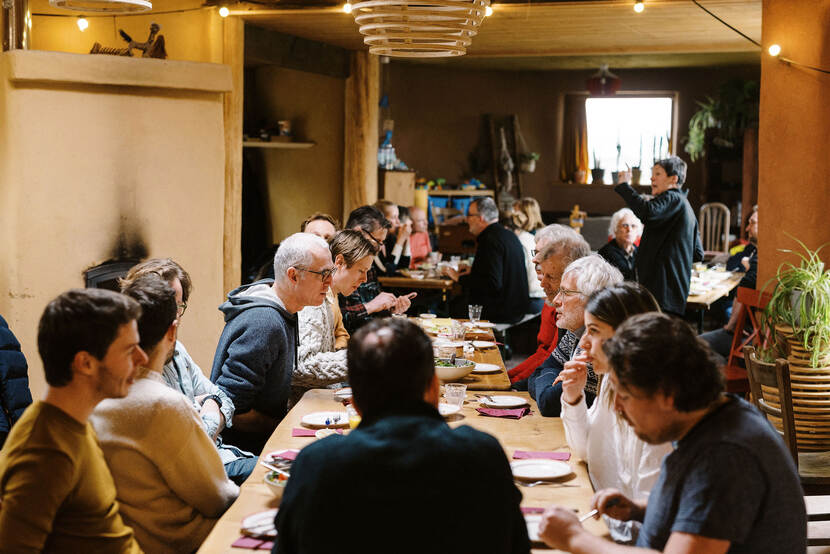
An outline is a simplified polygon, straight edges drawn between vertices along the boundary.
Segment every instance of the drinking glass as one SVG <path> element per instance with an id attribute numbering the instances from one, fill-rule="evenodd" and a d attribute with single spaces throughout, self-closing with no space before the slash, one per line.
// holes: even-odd
<path id="1" fill-rule="evenodd" d="M 468 305 L 468 315 L 470 322 L 474 324 L 474 325 L 478 323 L 480 319 L 482 310 L 482 305 L 474 305 L 470 304 L 472 305 Z"/>
<path id="2" fill-rule="evenodd" d="M 458 383 L 449 383 L 444 385 L 444 396 L 446 403 L 455 406 L 462 407 L 464 401 L 466 396 L 466 385 Z"/>
<path id="3" fill-rule="evenodd" d="M 353 404 L 349 404 L 346 408 L 348 416 L 349 425 L 350 429 L 354 429 L 360 424 L 361 420 L 361 416 L 357 411 Z"/>
<path id="4" fill-rule="evenodd" d="M 454 320 L 452 324 L 452 336 L 453 340 L 458 341 L 463 341 L 465 337 L 466 331 L 464 325 L 460 322 Z"/>
<path id="5" fill-rule="evenodd" d="M 428 255 L 428 260 L 430 264 L 436 265 L 441 261 L 442 257 L 442 253 L 441 252 L 433 251 L 435 252 L 430 252 Z"/>

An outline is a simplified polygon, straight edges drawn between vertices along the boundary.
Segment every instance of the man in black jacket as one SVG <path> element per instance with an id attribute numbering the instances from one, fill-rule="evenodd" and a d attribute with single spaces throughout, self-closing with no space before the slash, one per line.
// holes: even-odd
<path id="1" fill-rule="evenodd" d="M 306 446 L 296 458 L 276 517 L 277 539 L 273 552 L 280 554 L 376 553 L 485 552 L 489 554 L 528 553 L 530 549 L 526 524 L 519 507 L 522 495 L 515 486 L 505 452 L 496 438 L 466 425 L 450 429 L 437 410 L 440 386 L 435 375 L 431 341 L 421 329 L 407 320 L 389 318 L 368 322 L 353 335 L 348 347 L 348 371 L 355 406 L 363 420 L 349 435 L 333 435 Z M 486 491 L 486 501 L 479 501 L 482 491 Z"/>
<path id="2" fill-rule="evenodd" d="M 469 303 L 483 306 L 481 318 L 496 322 L 512 323 L 522 318 L 529 311 L 529 300 L 528 279 L 522 246 L 516 235 L 498 223 L 498 209 L 493 199 L 489 197 L 479 197 L 470 204 L 466 219 L 471 233 L 477 236 L 477 249 L 472 267 L 468 269 L 461 268 L 457 271 L 448 267 L 447 272 L 450 277 L 462 284 Z M 467 313 L 457 313 L 458 317 L 465 317 Z M 459 312 L 467 312 L 465 307 Z"/>
<path id="3" fill-rule="evenodd" d="M 686 163 L 675 155 L 656 162 L 652 170 L 651 185 L 652 198 L 648 199 L 639 194 L 626 181 L 629 172 L 621 172 L 620 181 L 615 190 L 644 224 L 644 228 L 636 260 L 637 280 L 647 288 L 655 297 L 663 311 L 680 316 L 684 315 L 690 284 L 692 262 L 703 260 L 703 251 L 696 217 L 686 197 L 687 192 L 681 190 L 686 174 Z"/>
<path id="4" fill-rule="evenodd" d="M 1 449 L 11 428 L 20 417 L 25 409 L 32 403 L 28 382 L 27 363 L 19 343 L 10 329 L 4 318 L 0 315 L 0 447 Z"/>

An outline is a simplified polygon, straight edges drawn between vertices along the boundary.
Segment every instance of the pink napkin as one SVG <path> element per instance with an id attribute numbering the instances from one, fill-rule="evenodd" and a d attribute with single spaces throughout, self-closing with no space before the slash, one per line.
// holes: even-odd
<path id="1" fill-rule="evenodd" d="M 231 545 L 232 547 L 255 550 L 265 550 L 270 551 L 274 545 L 273 541 L 251 537 L 246 536 L 242 536 Z"/>
<path id="2" fill-rule="evenodd" d="M 273 459 L 295 460 L 300 450 L 292 449 L 288 449 L 290 450 L 275 451 L 268 454 L 268 458 Z"/>
<path id="3" fill-rule="evenodd" d="M 480 407 L 476 409 L 476 411 L 486 416 L 516 419 L 520 419 L 530 413 L 530 408 L 526 407 L 511 409 L 501 409 Z"/>
<path id="4" fill-rule="evenodd" d="M 522 507 L 520 508 L 523 514 L 532 514 L 543 513 L 545 509 L 546 508 L 536 507 Z"/>
<path id="5" fill-rule="evenodd" d="M 313 429 L 297 428 L 293 428 L 292 433 L 292 437 L 314 437 L 317 430 Z M 339 434 L 343 433 L 342 429 L 334 429 Z"/>
<path id="6" fill-rule="evenodd" d="M 515 451 L 513 455 L 513 459 L 547 459 L 565 461 L 570 460 L 571 454 L 567 452 L 537 451 Z"/>

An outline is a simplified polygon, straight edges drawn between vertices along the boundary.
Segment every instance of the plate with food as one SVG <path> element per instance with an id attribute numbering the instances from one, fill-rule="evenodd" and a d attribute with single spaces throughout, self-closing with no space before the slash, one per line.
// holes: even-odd
<path id="1" fill-rule="evenodd" d="M 476 374 L 483 374 L 496 373 L 502 370 L 501 366 L 496 364 L 477 362 L 474 368 L 471 373 Z"/>
<path id="2" fill-rule="evenodd" d="M 306 427 L 311 429 L 330 428 L 347 428 L 349 425 L 347 412 L 338 412 L 326 411 L 324 412 L 314 412 L 303 416 L 301 420 L 301 424 Z"/>
<path id="3" fill-rule="evenodd" d="M 341 401 L 351 399 L 353 395 L 351 387 L 344 387 L 339 389 L 334 392 L 334 396 L 336 399 Z"/>
<path id="4" fill-rule="evenodd" d="M 435 372 L 440 381 L 450 381 L 460 379 L 468 375 L 474 368 L 476 364 L 472 360 L 468 360 L 463 358 L 435 358 Z"/>
<path id="5" fill-rule="evenodd" d="M 262 538 L 276 538 L 277 532 L 274 522 L 278 509 L 273 509 L 249 515 L 241 521 L 241 533 L 247 536 Z"/>

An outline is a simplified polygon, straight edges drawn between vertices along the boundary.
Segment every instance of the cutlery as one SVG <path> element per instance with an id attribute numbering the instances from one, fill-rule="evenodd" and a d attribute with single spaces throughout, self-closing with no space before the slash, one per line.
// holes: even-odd
<path id="1" fill-rule="evenodd" d="M 272 471 L 276 472 L 283 475 L 288 478 L 289 476 L 290 478 L 290 473 L 287 472 L 269 463 L 264 461 L 260 461 L 260 464 L 269 469 Z"/>
<path id="2" fill-rule="evenodd" d="M 532 482 L 514 481 L 518 485 L 530 488 L 541 485 L 546 485 L 560 487 L 578 487 L 581 485 L 563 483 L 559 483 L 550 481 L 536 481 Z"/>
<path id="3" fill-rule="evenodd" d="M 596 509 L 591 510 L 591 511 L 579 518 L 579 522 L 582 523 L 586 521 L 594 516 L 600 512 Z"/>

